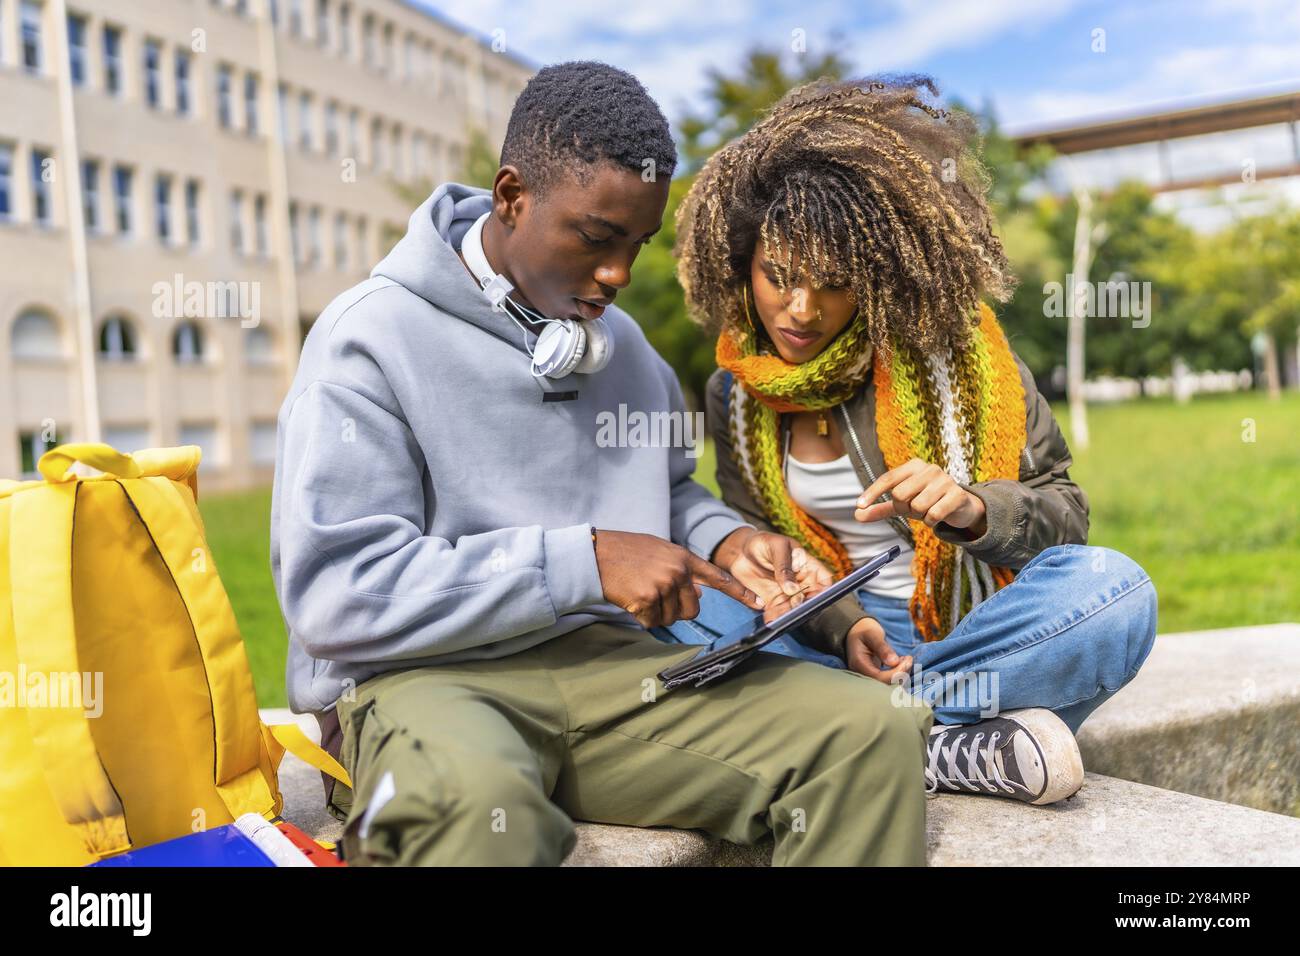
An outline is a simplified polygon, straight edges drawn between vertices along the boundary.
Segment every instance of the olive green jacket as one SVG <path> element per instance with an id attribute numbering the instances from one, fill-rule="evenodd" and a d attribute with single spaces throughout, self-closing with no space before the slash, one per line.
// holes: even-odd
<path id="1" fill-rule="evenodd" d="M 1064 543 L 1086 543 L 1089 525 L 1089 507 L 1086 493 L 1068 477 L 1068 469 L 1073 463 L 1067 444 L 1045 398 L 1038 391 L 1029 369 L 1015 356 L 1025 390 L 1027 413 L 1027 444 L 1021 454 L 1018 480 L 997 479 L 961 485 L 982 500 L 986 509 L 987 532 L 973 540 L 967 531 L 941 522 L 934 530 L 939 539 L 963 546 L 971 555 L 992 565 L 1019 569 L 1045 548 Z M 724 501 L 760 530 L 777 531 L 744 484 L 732 454 L 727 411 L 730 375 L 720 368 L 708 379 L 706 418 L 717 451 L 717 478 Z M 864 489 L 887 470 L 876 436 L 875 419 L 876 390 L 870 377 L 856 395 L 830 410 L 839 427 L 846 449 Z M 866 615 L 854 594 L 846 595 L 802 629 L 806 644 L 844 658 L 846 632 Z M 899 516 L 889 519 L 909 547 L 915 542 L 908 521 Z M 789 415 L 781 416 L 781 447 L 789 453 Z"/>

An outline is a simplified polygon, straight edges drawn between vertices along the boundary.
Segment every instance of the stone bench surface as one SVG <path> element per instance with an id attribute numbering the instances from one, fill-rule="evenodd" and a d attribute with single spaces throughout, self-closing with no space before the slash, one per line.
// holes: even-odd
<path id="1" fill-rule="evenodd" d="M 1300 628 L 1297 623 L 1161 635 L 1135 679 L 1091 714 L 1079 731 L 1078 740 L 1085 768 L 1101 774 L 1292 816 L 1300 816 Z"/>
<path id="2" fill-rule="evenodd" d="M 1300 709 L 1300 624 L 1160 636 L 1139 676 L 1091 716 L 1078 735 L 1088 773 L 1078 795 L 1046 808 L 994 797 L 942 794 L 927 799 L 928 862 L 937 866 L 1060 865 L 1300 865 L 1300 818 L 1267 810 L 1290 807 L 1298 776 L 1295 726 Z M 770 861 L 771 839 L 751 847 L 737 846 L 694 831 L 578 823 L 578 843 L 564 865 L 726 866 L 766 865 Z M 286 818 L 319 840 L 336 841 L 343 826 L 325 810 L 319 772 L 287 754 L 279 772 Z M 261 712 L 265 723 L 296 721 L 313 740 L 319 739 L 315 718 L 267 708 Z"/>

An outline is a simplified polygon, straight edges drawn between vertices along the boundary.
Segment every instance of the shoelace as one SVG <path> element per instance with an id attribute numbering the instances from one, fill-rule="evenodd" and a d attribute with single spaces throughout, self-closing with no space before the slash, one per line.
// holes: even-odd
<path id="1" fill-rule="evenodd" d="M 943 744 L 950 732 L 941 733 L 930 748 L 928 765 L 925 769 L 926 793 L 931 794 L 937 792 L 940 783 L 949 788 L 955 787 L 953 776 L 959 781 L 962 788 L 974 791 L 982 789 L 986 792 L 996 794 L 1000 790 L 1013 795 L 1016 791 L 1001 775 L 994 759 L 996 744 L 1001 732 L 993 731 L 984 750 L 980 752 L 979 743 L 985 732 L 976 732 L 964 751 L 960 745 L 967 732 L 957 733 L 956 739 L 946 753 Z M 978 783 L 972 782 L 961 770 L 958 764 L 958 757 L 966 757 L 967 771 L 971 777 L 977 778 Z M 980 756 L 993 778 L 992 782 L 982 771 L 978 762 Z M 940 756 L 944 757 L 947 765 L 946 772 L 939 767 Z"/>

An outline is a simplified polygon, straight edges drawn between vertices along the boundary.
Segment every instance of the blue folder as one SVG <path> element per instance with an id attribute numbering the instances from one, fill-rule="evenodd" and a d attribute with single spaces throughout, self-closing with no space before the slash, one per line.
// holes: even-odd
<path id="1" fill-rule="evenodd" d="M 273 861 L 232 823 L 209 830 L 195 833 L 149 846 L 135 849 L 89 865 L 97 867 L 275 867 Z"/>

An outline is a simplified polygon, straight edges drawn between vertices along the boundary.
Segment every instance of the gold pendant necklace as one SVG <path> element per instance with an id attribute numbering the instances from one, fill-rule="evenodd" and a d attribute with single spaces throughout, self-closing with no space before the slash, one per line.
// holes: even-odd
<path id="1" fill-rule="evenodd" d="M 818 411 L 817 426 L 817 435 L 821 437 L 827 437 L 829 434 L 829 424 L 824 410 Z"/>

